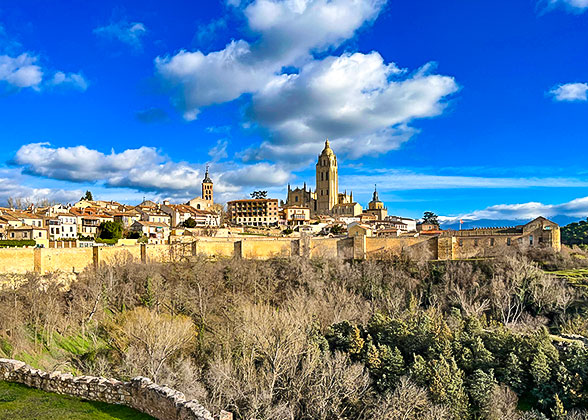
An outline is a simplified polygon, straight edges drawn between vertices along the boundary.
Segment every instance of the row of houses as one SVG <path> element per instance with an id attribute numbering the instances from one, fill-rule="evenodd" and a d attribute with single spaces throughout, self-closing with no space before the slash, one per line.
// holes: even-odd
<path id="1" fill-rule="evenodd" d="M 244 199 L 227 202 L 227 215 L 229 223 L 238 226 L 265 227 L 288 228 L 298 231 L 312 234 L 322 232 L 326 226 L 338 224 L 345 228 L 353 223 L 365 225 L 371 231 L 376 232 L 380 235 L 389 235 L 396 236 L 402 233 L 417 231 L 417 221 L 414 219 L 384 214 L 375 214 L 367 211 L 358 214 L 340 215 L 336 214 L 328 215 L 312 214 L 311 210 L 306 206 L 287 205 L 279 206 L 278 199 Z"/>
<path id="2" fill-rule="evenodd" d="M 82 200 L 72 205 L 56 205 L 44 208 L 36 208 L 32 206 L 26 210 L 18 210 L 0 207 L 0 239 L 9 240 L 34 240 L 40 243 L 44 241 L 57 241 L 96 238 L 103 222 L 119 222 L 128 232 L 135 232 L 135 237 L 146 237 L 149 243 L 167 243 L 172 229 L 182 226 L 189 220 L 192 227 L 218 227 L 220 223 L 220 215 L 208 209 L 198 209 L 188 204 L 171 204 L 168 200 L 161 204 L 150 201 L 145 201 L 136 206 L 125 205 L 112 201 L 96 201 Z"/>

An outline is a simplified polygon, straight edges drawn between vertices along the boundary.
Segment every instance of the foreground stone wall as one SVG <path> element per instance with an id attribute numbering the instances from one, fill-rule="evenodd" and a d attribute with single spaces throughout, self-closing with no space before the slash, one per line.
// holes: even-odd
<path id="1" fill-rule="evenodd" d="M 134 378 L 129 382 L 125 382 L 104 378 L 88 376 L 75 377 L 70 374 L 58 372 L 46 372 L 34 369 L 20 361 L 0 358 L 0 380 L 22 384 L 45 391 L 57 393 L 94 401 L 125 405 L 152 416 L 160 420 L 213 420 L 212 415 L 195 400 L 187 401 L 182 393 L 165 386 L 160 386 L 143 377 Z"/>

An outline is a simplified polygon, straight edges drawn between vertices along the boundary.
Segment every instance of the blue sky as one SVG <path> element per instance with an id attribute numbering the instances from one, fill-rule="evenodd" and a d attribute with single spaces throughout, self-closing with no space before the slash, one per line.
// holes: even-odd
<path id="1" fill-rule="evenodd" d="M 381 0 L 284 0 L 168 1 L 95 2 L 59 1 L 49 8 L 40 0 L 25 0 L 0 5 L 0 191 L 0 203 L 11 197 L 73 201 L 89 188 L 97 198 L 138 203 L 143 197 L 183 201 L 198 194 L 204 166 L 210 164 L 218 200 L 244 197 L 254 189 L 267 189 L 274 198 L 285 198 L 285 185 L 314 184 L 314 162 L 327 136 L 339 158 L 340 189 L 352 190 L 360 204 L 367 205 L 375 183 L 391 214 L 419 217 L 427 209 L 448 217 L 511 219 L 563 215 L 580 218 L 588 215 L 588 173 L 585 148 L 588 116 L 588 0 L 499 0 L 494 2 Z"/>

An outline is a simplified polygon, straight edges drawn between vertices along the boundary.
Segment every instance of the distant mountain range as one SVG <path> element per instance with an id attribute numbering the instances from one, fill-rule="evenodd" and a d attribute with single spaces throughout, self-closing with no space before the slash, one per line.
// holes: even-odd
<path id="1" fill-rule="evenodd" d="M 461 228 L 464 229 L 485 228 L 490 227 L 504 227 L 522 225 L 528 223 L 531 219 L 518 219 L 511 220 L 503 219 L 499 220 L 487 219 L 481 219 L 479 220 L 465 220 Z M 549 217 L 549 219 L 563 227 L 571 223 L 576 222 L 583 219 L 562 215 Z M 459 221 L 453 221 L 449 222 L 441 222 L 441 229 L 451 229 L 458 230 L 460 229 L 460 225 Z"/>

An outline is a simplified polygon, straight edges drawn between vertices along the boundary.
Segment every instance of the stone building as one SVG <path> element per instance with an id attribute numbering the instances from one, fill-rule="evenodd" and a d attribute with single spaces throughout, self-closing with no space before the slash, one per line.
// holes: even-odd
<path id="1" fill-rule="evenodd" d="M 256 226 L 274 226 L 278 224 L 279 220 L 279 208 L 277 199 L 244 199 L 242 200 L 236 200 L 227 202 L 227 209 L 228 217 L 230 222 L 237 225 Z"/>
<path id="2" fill-rule="evenodd" d="M 202 190 L 201 197 L 197 197 L 191 200 L 186 204 L 196 209 L 201 210 L 207 210 L 214 204 L 213 183 L 209 175 L 209 169 L 207 165 L 204 179 L 203 179 L 201 186 Z"/>
<path id="3" fill-rule="evenodd" d="M 305 183 L 303 188 L 298 188 L 292 189 L 288 184 L 288 194 L 285 207 L 294 206 L 301 206 L 308 207 L 311 211 L 313 215 L 356 216 L 362 213 L 361 205 L 353 201 L 353 196 L 352 191 L 349 195 L 345 192 L 339 193 L 338 172 L 338 167 L 337 158 L 327 138 L 323 151 L 318 157 L 316 165 L 316 187 L 314 192 L 307 188 Z"/>
<path id="4" fill-rule="evenodd" d="M 316 212 L 316 194 L 312 192 L 310 188 L 307 189 L 306 181 L 302 188 L 298 188 L 292 189 L 289 183 L 287 195 L 286 206 L 298 206 L 305 207 L 311 210 L 313 214 Z"/>
<path id="5" fill-rule="evenodd" d="M 375 219 L 380 221 L 385 220 L 388 214 L 387 208 L 385 207 L 383 202 L 379 200 L 379 198 L 377 190 L 377 186 L 375 186 L 372 201 L 370 201 L 368 205 L 368 209 L 364 210 L 364 213 L 373 215 L 377 218 Z"/>
<path id="6" fill-rule="evenodd" d="M 288 226 L 293 226 L 304 225 L 310 223 L 311 217 L 311 212 L 308 207 L 300 206 L 291 206 L 289 207 L 285 207 L 282 211 L 282 217 L 285 222 Z"/>
<path id="7" fill-rule="evenodd" d="M 561 240 L 560 227 L 555 223 L 543 217 L 539 217 L 526 224 L 513 227 L 470 229 L 457 231 L 453 230 L 441 231 L 438 238 L 439 244 L 439 259 L 462 259 L 480 257 L 486 257 L 498 255 L 501 247 L 517 247 L 521 248 L 538 247 L 546 247 L 551 248 L 559 252 L 561 248 Z"/>

